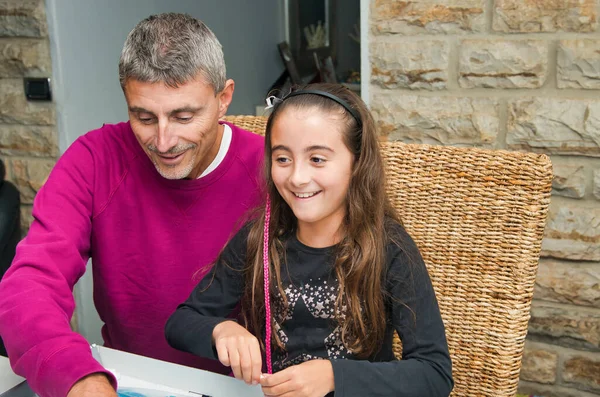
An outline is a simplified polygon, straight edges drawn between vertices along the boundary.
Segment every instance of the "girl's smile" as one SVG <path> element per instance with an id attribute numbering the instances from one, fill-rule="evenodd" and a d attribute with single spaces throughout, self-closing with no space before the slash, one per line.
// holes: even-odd
<path id="1" fill-rule="evenodd" d="M 322 191 L 315 191 L 317 192 L 306 193 L 302 193 L 294 192 L 294 195 L 299 199 L 308 199 L 313 197 L 321 192 Z"/>

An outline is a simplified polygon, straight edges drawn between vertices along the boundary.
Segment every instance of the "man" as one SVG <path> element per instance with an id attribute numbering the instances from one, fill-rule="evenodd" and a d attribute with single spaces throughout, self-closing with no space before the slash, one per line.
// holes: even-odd
<path id="1" fill-rule="evenodd" d="M 126 40 L 119 63 L 119 76 L 129 110 L 129 122 L 104 126 L 77 139 L 58 161 L 46 183 L 36 196 L 33 211 L 34 221 L 26 238 L 19 244 L 14 262 L 0 285 L 0 333 L 5 341 L 13 369 L 26 378 L 33 390 L 44 397 L 72 397 L 95 394 L 114 397 L 115 379 L 92 358 L 87 340 L 70 330 L 69 323 L 75 307 L 71 289 L 84 272 L 88 258 L 92 258 L 95 305 L 104 324 L 102 331 L 106 346 L 159 359 L 221 372 L 226 369 L 214 361 L 204 360 L 170 349 L 164 337 L 164 326 L 168 317 L 188 295 L 236 228 L 245 212 L 259 202 L 259 180 L 264 144 L 261 137 L 218 121 L 226 112 L 234 91 L 234 82 L 226 79 L 222 48 L 214 34 L 200 21 L 182 14 L 163 14 L 147 18 L 134 28 Z"/>

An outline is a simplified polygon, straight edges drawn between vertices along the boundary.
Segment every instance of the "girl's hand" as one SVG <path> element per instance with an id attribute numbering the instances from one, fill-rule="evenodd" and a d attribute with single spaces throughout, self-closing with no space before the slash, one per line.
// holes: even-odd
<path id="1" fill-rule="evenodd" d="M 248 384 L 258 384 L 260 380 L 262 361 L 259 343 L 256 337 L 240 325 L 233 321 L 225 321 L 215 326 L 212 336 L 217 352 L 219 360 L 223 365 L 231 367 L 235 378 L 243 380 Z"/>
<path id="2" fill-rule="evenodd" d="M 332 366 L 330 360 L 316 359 L 301 364 L 290 367 L 277 373 L 268 375 L 264 374 L 260 381 L 264 395 L 270 397 L 274 396 L 291 397 L 322 397 L 330 392 L 334 391 L 334 379 Z"/>

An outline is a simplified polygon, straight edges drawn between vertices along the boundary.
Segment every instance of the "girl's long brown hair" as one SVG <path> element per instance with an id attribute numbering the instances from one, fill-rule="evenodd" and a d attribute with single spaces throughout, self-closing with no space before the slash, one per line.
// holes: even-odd
<path id="1" fill-rule="evenodd" d="M 345 143 L 355 158 L 346 200 L 346 215 L 341 228 L 342 239 L 336 246 L 334 269 L 340 287 L 336 301 L 336 319 L 342 329 L 342 341 L 357 357 L 366 358 L 377 352 L 384 337 L 386 326 L 386 315 L 384 287 L 386 245 L 391 239 L 390 221 L 401 222 L 386 196 L 384 167 L 379 148 L 375 125 L 372 116 L 359 96 L 343 86 L 328 84 L 314 84 L 301 88 L 324 91 L 336 96 L 344 101 L 359 113 L 362 123 L 358 123 L 347 110 L 333 100 L 313 94 L 298 95 L 286 99 L 275 106 L 267 124 L 265 139 L 265 171 L 268 193 L 271 199 L 271 218 L 269 231 L 270 281 L 270 295 L 275 296 L 277 289 L 287 305 L 286 296 L 283 290 L 281 273 L 285 258 L 285 239 L 297 229 L 297 220 L 290 208 L 277 191 L 271 176 L 272 157 L 271 146 L 272 129 L 279 116 L 288 109 L 307 109 L 319 111 L 326 115 L 339 116 Z M 245 288 L 242 299 L 242 314 L 249 330 L 259 337 L 264 331 L 265 311 L 263 285 L 263 242 L 264 210 L 249 230 L 245 271 Z M 272 341 L 281 348 L 282 344 L 274 332 Z"/>

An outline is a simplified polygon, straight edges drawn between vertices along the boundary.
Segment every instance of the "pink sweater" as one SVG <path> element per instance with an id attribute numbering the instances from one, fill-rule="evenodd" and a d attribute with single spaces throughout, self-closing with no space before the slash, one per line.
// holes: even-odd
<path id="1" fill-rule="evenodd" d="M 85 272 L 88 259 L 92 256 L 94 283 L 94 301 L 104 325 L 102 332 L 106 346 L 167 361 L 222 372 L 226 370 L 218 362 L 197 357 L 169 348 L 164 336 L 165 321 L 187 297 L 235 230 L 241 226 L 240 217 L 259 202 L 264 139 L 232 125 L 233 135 L 229 151 L 220 165 L 208 175 L 198 180 L 168 180 L 161 177 L 136 140 L 128 122 L 114 125 L 106 125 L 77 139 L 59 160 L 46 183 L 36 196 L 33 213 L 35 219 L 26 238 L 19 244 L 14 262 L 0 284 L 0 333 L 5 341 L 14 372 L 26 377 L 32 389 L 42 396 L 64 397 L 77 380 L 88 374 L 104 370 L 92 357 L 90 347 L 84 338 L 70 329 L 69 322 L 75 307 L 72 291 L 74 284 Z"/>

